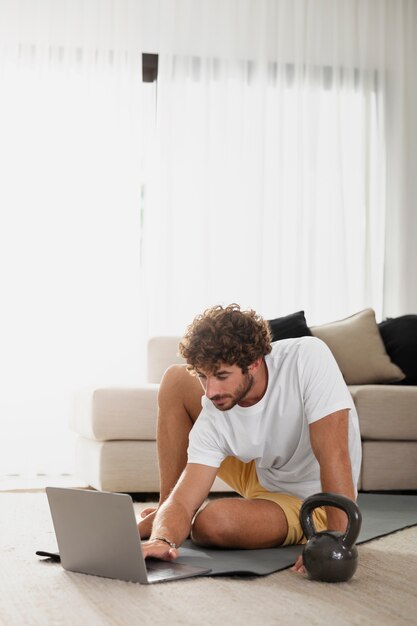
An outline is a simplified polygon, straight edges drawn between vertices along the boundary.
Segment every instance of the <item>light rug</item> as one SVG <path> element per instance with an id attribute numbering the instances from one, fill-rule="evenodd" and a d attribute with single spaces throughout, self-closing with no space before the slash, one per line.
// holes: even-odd
<path id="1" fill-rule="evenodd" d="M 359 546 L 359 566 L 354 578 L 347 583 L 333 584 L 313 582 L 289 570 L 262 577 L 210 577 L 146 586 L 67 572 L 59 565 L 40 560 L 34 554 L 39 547 L 53 549 L 56 545 L 45 493 L 0 493 L 0 539 L 1 545 L 0 588 L 0 624 L 5 626 L 48 625 L 71 626 L 80 624 L 129 626 L 135 624 L 177 625 L 267 625 L 271 624 L 292 625 L 310 624 L 315 625 L 387 625 L 417 624 L 417 526 Z M 148 504 L 135 503 L 136 514 Z"/>

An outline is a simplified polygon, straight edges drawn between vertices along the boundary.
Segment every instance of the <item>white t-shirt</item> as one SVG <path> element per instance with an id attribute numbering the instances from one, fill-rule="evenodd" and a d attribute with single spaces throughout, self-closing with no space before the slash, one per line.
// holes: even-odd
<path id="1" fill-rule="evenodd" d="M 318 338 L 303 337 L 278 341 L 272 344 L 272 352 L 264 358 L 268 369 L 268 386 L 263 398 L 253 406 L 241 407 L 237 405 L 228 411 L 219 411 L 205 395 L 202 399 L 202 410 L 190 433 L 188 452 L 188 462 L 218 467 L 227 456 L 233 456 L 244 462 L 255 461 L 259 481 L 268 491 L 290 493 L 303 499 L 312 494 L 321 492 L 320 469 L 310 444 L 309 429 L 310 424 L 338 410 L 349 409 L 349 447 L 352 469 L 352 477 L 355 489 L 358 481 L 361 461 L 361 443 L 358 418 L 353 401 L 334 358 L 327 345 Z"/>

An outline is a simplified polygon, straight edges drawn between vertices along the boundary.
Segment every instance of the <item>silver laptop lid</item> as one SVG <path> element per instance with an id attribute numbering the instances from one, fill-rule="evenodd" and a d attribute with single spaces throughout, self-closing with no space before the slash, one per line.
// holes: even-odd
<path id="1" fill-rule="evenodd" d="M 152 560 L 147 567 L 141 548 L 140 538 L 131 497 L 126 494 L 112 493 L 75 489 L 47 487 L 46 491 L 50 508 L 62 564 L 65 569 L 76 572 L 101 576 L 145 584 L 190 577 L 207 573 L 211 570 L 177 563 Z"/>
<path id="2" fill-rule="evenodd" d="M 72 489 L 48 487 L 46 489 L 62 564 L 65 569 L 77 572 L 96 575 L 129 581 L 147 583 L 147 573 L 140 545 L 140 540 L 131 497 L 125 494 L 119 494 Z"/>

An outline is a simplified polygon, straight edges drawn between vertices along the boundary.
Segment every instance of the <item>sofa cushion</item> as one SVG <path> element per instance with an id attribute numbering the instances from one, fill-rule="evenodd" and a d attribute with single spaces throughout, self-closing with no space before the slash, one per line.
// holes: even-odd
<path id="1" fill-rule="evenodd" d="M 76 400 L 70 428 L 85 438 L 98 441 L 123 440 L 133 440 L 152 441 L 156 439 L 156 431 L 157 399 L 159 384 L 144 384 L 135 388 L 103 388 L 95 389 L 92 394 L 87 391 L 78 393 Z"/>
<path id="2" fill-rule="evenodd" d="M 364 385 L 353 387 L 348 387 L 352 396 L 358 413 L 362 440 L 378 440 L 417 441 L 417 387 L 385 385 Z"/>
<path id="3" fill-rule="evenodd" d="M 80 437 L 77 439 L 75 452 L 77 473 L 84 480 L 87 485 L 99 490 L 133 493 L 137 492 L 146 493 L 158 493 L 160 489 L 159 474 L 156 445 L 156 441 L 95 441 Z M 212 492 L 221 492 L 233 490 L 217 477 L 211 489 Z"/>
<path id="4" fill-rule="evenodd" d="M 402 382 L 409 385 L 417 385 L 417 315 L 412 314 L 393 318 L 389 318 L 379 324 L 379 329 L 387 352 L 393 362 L 400 367 L 407 377 Z"/>
<path id="5" fill-rule="evenodd" d="M 376 322 L 374 311 L 369 308 L 344 319 L 320 326 L 311 327 L 312 334 L 321 339 L 329 346 L 341 370 L 347 384 L 353 385 L 396 382 L 404 379 L 405 375 L 400 368 L 391 361 L 385 349 L 383 341 Z"/>
<path id="6" fill-rule="evenodd" d="M 310 336 L 312 335 L 311 331 L 307 325 L 303 310 L 298 312 L 294 313 L 268 321 L 274 341 L 291 338 L 295 338 L 305 336 Z"/>
<path id="7" fill-rule="evenodd" d="M 361 489 L 365 491 L 378 490 L 417 490 L 417 442 L 401 441 L 364 441 L 362 448 L 362 484 Z"/>

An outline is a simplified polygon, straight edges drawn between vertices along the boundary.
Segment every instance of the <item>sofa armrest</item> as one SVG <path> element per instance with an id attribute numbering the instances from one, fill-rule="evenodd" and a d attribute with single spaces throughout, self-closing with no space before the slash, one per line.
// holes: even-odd
<path id="1" fill-rule="evenodd" d="M 81 436 L 98 441 L 121 440 L 133 440 L 152 441 L 156 439 L 157 400 L 159 385 L 148 383 L 134 388 L 104 388 L 85 390 L 79 392 L 76 397 L 70 423 L 70 428 Z"/>

